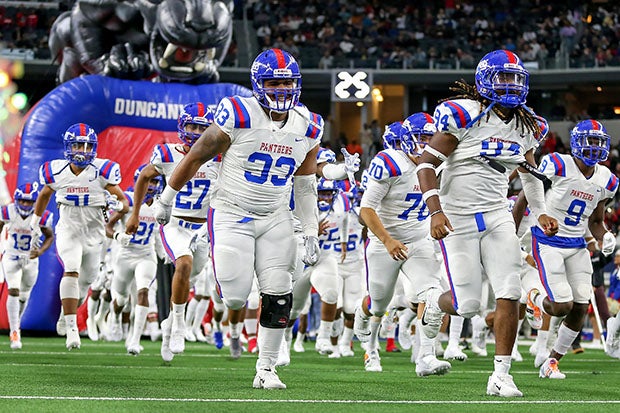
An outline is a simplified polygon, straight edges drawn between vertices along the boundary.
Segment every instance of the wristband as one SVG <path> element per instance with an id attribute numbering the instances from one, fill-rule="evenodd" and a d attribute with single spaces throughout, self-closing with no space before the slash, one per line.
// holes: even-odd
<path id="1" fill-rule="evenodd" d="M 440 213 L 444 213 L 443 212 L 441 209 L 437 209 L 439 210 L 434 211 L 431 213 L 430 213 L 429 217 L 431 217 Z"/>
<path id="2" fill-rule="evenodd" d="M 426 204 L 427 199 L 433 196 L 439 196 L 439 191 L 436 189 L 430 189 L 422 194 L 422 199 Z"/>
<path id="3" fill-rule="evenodd" d="M 167 185 L 162 192 L 162 193 L 159 200 L 162 204 L 171 205 L 173 200 L 176 196 L 179 191 L 174 189 L 169 185 Z"/>

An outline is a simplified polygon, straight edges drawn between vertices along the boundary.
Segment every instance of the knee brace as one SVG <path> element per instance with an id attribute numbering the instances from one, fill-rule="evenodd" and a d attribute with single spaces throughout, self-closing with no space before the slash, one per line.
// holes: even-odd
<path id="1" fill-rule="evenodd" d="M 460 304 L 457 310 L 458 314 L 465 318 L 470 318 L 480 313 L 480 307 L 481 303 L 477 300 L 468 300 L 461 303 Z"/>
<path id="2" fill-rule="evenodd" d="M 290 313 L 292 305 L 292 293 L 278 296 L 267 294 L 262 294 L 262 301 L 260 319 L 260 325 L 267 328 L 284 328 L 288 325 Z"/>
<path id="3" fill-rule="evenodd" d="M 60 298 L 63 299 L 79 299 L 79 293 L 78 278 L 69 276 L 63 276 L 60 282 L 59 290 Z"/>

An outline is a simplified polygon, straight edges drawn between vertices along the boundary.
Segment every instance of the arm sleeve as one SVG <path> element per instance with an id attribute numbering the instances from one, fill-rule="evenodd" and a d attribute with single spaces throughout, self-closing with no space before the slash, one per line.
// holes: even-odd
<path id="1" fill-rule="evenodd" d="M 304 235 L 318 237 L 318 218 L 317 195 L 317 183 L 314 175 L 300 175 L 294 177 L 294 194 L 295 206 L 294 213 L 301 221 Z"/>
<path id="2" fill-rule="evenodd" d="M 388 192 L 390 187 L 389 182 L 387 181 L 377 181 L 371 178 L 372 179 L 368 179 L 367 185 L 361 200 L 360 207 L 376 210 L 379 206 L 381 202 Z"/>
<path id="3" fill-rule="evenodd" d="M 342 180 L 347 179 L 348 175 L 347 175 L 344 163 L 336 164 L 329 163 L 324 165 L 322 170 L 322 174 L 325 179 L 332 180 Z"/>
<path id="4" fill-rule="evenodd" d="M 529 173 L 518 172 L 520 177 L 525 195 L 529 205 L 530 209 L 536 218 L 538 219 L 541 214 L 546 214 L 546 206 L 543 182 L 538 179 Z"/>

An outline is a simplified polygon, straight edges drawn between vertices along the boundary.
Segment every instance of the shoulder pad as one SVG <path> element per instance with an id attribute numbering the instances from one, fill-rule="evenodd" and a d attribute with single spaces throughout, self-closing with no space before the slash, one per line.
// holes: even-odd
<path id="1" fill-rule="evenodd" d="M 243 129 L 246 128 L 251 128 L 251 120 L 249 112 L 240 96 L 234 96 L 222 100 L 229 100 L 232 106 L 234 113 L 234 128 L 239 128 Z"/>

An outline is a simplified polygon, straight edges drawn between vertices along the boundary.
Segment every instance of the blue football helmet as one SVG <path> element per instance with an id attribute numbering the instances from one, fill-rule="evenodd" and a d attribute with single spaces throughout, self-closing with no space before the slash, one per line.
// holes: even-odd
<path id="1" fill-rule="evenodd" d="M 399 150 L 402 149 L 401 144 L 404 132 L 402 122 L 398 121 L 390 124 L 386 126 L 384 133 L 382 137 L 384 149 L 395 149 Z"/>
<path id="2" fill-rule="evenodd" d="M 515 108 L 525 103 L 529 88 L 529 73 L 525 68 L 520 58 L 512 52 L 507 50 L 496 50 L 485 55 L 480 61 L 477 66 L 475 74 L 475 82 L 477 90 L 480 95 L 493 102 L 508 108 Z"/>
<path id="3" fill-rule="evenodd" d="M 146 202 L 152 199 L 157 195 L 160 194 L 163 189 L 163 180 L 161 176 L 157 176 L 150 179 L 147 189 L 144 200 Z M 142 164 L 144 165 L 139 166 L 134 173 L 134 185 L 136 184 L 139 177 L 140 173 L 146 166 L 146 164 Z M 156 185 L 153 181 L 157 181 Z"/>
<path id="4" fill-rule="evenodd" d="M 251 82 L 254 96 L 263 107 L 278 112 L 285 112 L 294 108 L 299 103 L 302 82 L 301 75 L 298 63 L 292 55 L 285 51 L 277 48 L 274 48 L 264 51 L 256 57 L 251 67 Z M 290 79 L 294 82 L 292 88 L 264 88 L 264 81 L 269 79 Z"/>
<path id="5" fill-rule="evenodd" d="M 34 210 L 34 203 L 36 202 L 39 193 L 38 188 L 38 184 L 39 183 L 35 182 L 31 184 L 29 183 L 23 184 L 17 187 L 14 193 L 14 204 L 19 214 L 23 216 L 28 216 L 32 214 Z M 20 201 L 31 201 L 24 204 L 20 203 Z"/>
<path id="6" fill-rule="evenodd" d="M 580 160 L 590 167 L 606 160 L 609 154 L 610 148 L 610 136 L 607 132 L 605 127 L 599 122 L 592 119 L 580 121 L 571 131 L 570 134 L 571 138 L 570 143 L 572 155 Z"/>
<path id="7" fill-rule="evenodd" d="M 404 138 L 401 142 L 401 146 L 402 150 L 411 155 L 421 156 L 424 147 L 430 138 L 437 130 L 432 116 L 424 112 L 417 112 L 406 118 L 402 125 Z"/>
<path id="8" fill-rule="evenodd" d="M 324 178 L 320 178 L 317 185 L 318 199 L 318 207 L 319 211 L 323 212 L 327 212 L 331 209 L 335 198 L 339 191 L 339 189 L 335 181 L 331 180 L 327 180 Z"/>
<path id="9" fill-rule="evenodd" d="M 191 147 L 200 137 L 202 133 L 198 133 L 185 130 L 186 125 L 191 124 L 202 125 L 207 127 L 213 123 L 216 106 L 214 105 L 205 105 L 202 101 L 185 105 L 178 119 L 178 137 L 183 143 Z"/>
<path id="10" fill-rule="evenodd" d="M 330 149 L 325 148 L 323 147 L 319 147 L 319 150 L 317 154 L 317 164 L 326 163 L 335 163 L 336 161 L 336 156 L 334 152 Z"/>
<path id="11" fill-rule="evenodd" d="M 79 167 L 85 167 L 91 163 L 96 158 L 97 152 L 96 154 L 98 140 L 97 135 L 93 128 L 84 123 L 76 123 L 78 124 L 71 125 L 65 132 L 63 136 L 64 150 L 64 156 L 66 160 Z"/>

